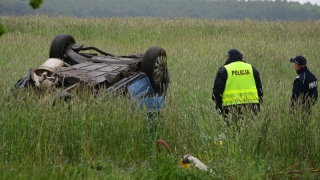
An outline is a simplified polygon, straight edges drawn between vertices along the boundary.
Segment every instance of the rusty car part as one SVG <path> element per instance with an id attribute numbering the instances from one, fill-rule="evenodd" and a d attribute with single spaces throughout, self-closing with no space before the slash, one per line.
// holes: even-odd
<path id="1" fill-rule="evenodd" d="M 169 154 L 172 154 L 172 152 L 168 145 L 165 141 L 160 139 L 160 140 L 157 141 L 156 145 L 159 153 L 161 153 L 160 147 L 159 144 L 161 144 L 165 147 Z"/>

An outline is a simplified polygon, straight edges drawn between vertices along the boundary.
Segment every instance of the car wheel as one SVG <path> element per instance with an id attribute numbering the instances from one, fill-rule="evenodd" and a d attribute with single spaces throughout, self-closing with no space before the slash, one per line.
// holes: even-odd
<path id="1" fill-rule="evenodd" d="M 165 91 L 166 87 L 165 88 L 166 82 L 166 78 L 167 74 L 166 73 L 167 63 L 167 59 L 166 52 L 163 48 L 155 46 L 151 46 L 146 52 L 143 56 L 142 65 L 141 64 L 142 69 L 147 75 L 155 92 L 160 94 L 161 93 Z"/>
<path id="2" fill-rule="evenodd" d="M 49 58 L 57 58 L 62 59 L 64 55 L 65 54 L 67 49 L 70 45 L 75 44 L 75 40 L 74 39 L 71 35 L 65 34 L 58 34 L 53 40 L 50 47 Z"/>

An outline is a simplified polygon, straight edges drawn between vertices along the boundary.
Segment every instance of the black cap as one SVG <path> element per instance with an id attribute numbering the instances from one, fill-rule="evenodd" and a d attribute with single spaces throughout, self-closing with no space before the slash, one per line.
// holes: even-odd
<path id="1" fill-rule="evenodd" d="M 300 55 L 297 56 L 292 58 L 290 58 L 290 62 L 300 65 L 306 65 L 307 63 L 307 62 L 305 58 L 306 57 L 304 57 Z"/>
<path id="2" fill-rule="evenodd" d="M 230 58 L 236 59 L 239 58 L 237 59 L 242 59 L 243 58 L 243 54 L 239 51 L 236 49 L 231 49 L 230 51 L 229 49 L 227 56 L 230 56 Z"/>

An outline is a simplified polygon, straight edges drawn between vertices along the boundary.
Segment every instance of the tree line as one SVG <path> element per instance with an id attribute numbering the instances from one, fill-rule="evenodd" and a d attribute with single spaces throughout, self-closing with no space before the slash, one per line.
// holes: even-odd
<path id="1" fill-rule="evenodd" d="M 19 0 L 1 0 L 0 5 L 0 15 L 20 16 L 38 14 L 45 14 L 51 16 L 71 16 L 83 18 L 86 17 L 138 17 L 145 16 L 150 17 L 173 18 L 179 17 L 192 18 L 217 19 L 244 19 L 246 18 L 258 20 L 268 20 L 272 21 L 279 20 L 316 20 L 320 19 L 320 6 L 309 3 L 301 4 L 297 2 L 287 2 L 287 0 L 277 0 L 273 1 L 269 0 L 186 0 L 95 0 L 91 1 L 81 0 L 57 0 L 51 1 L 47 0 L 43 2 L 43 0 L 30 0 L 30 6 L 32 1 L 42 4 L 40 8 L 35 10 L 29 6 L 27 1 Z"/>
<path id="2" fill-rule="evenodd" d="M 272 21 L 279 20 L 294 20 L 298 21 L 307 20 L 320 20 L 320 6 L 309 3 L 301 4 L 297 2 L 289 2 L 286 0 L 225 0 L 95 0 L 91 1 L 81 0 L 56 0 L 52 1 L 46 0 L 31 0 L 27 1 L 21 0 L 0 0 L 0 15 L 13 16 L 20 16 L 40 14 L 44 14 L 50 16 L 72 16 L 81 18 L 90 17 L 149 17 L 172 18 L 180 17 L 191 18 L 216 19 L 243 19 L 268 20 Z M 6 31 L 0 21 L 0 38 Z"/>

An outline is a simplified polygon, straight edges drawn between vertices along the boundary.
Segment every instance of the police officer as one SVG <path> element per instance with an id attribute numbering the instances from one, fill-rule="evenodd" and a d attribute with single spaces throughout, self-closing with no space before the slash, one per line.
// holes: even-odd
<path id="1" fill-rule="evenodd" d="M 315 104 L 317 100 L 318 96 L 317 84 L 317 79 L 314 74 L 311 73 L 307 67 L 307 62 L 304 56 L 299 55 L 293 58 L 290 58 L 290 62 L 294 63 L 294 67 L 298 75 L 294 81 L 293 84 L 291 102 L 291 109 L 293 112 L 297 111 L 297 108 L 303 109 L 301 110 L 310 114 L 310 110 L 311 106 Z"/>
<path id="2" fill-rule="evenodd" d="M 212 99 L 216 105 L 216 109 L 222 114 L 228 125 L 230 125 L 230 119 L 228 119 L 228 115 L 232 109 L 235 109 L 238 115 L 243 115 L 243 108 L 250 108 L 255 115 L 260 109 L 260 103 L 262 102 L 263 96 L 262 84 L 258 70 L 251 65 L 245 62 L 242 54 L 236 49 L 232 49 L 228 51 L 227 58 L 228 58 L 223 67 L 220 68 L 215 78 L 213 90 Z"/>

